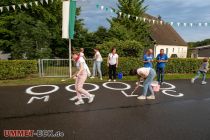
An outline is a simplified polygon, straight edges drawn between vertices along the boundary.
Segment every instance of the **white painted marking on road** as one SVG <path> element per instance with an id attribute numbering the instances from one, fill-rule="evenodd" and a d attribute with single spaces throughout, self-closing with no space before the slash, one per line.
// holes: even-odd
<path id="1" fill-rule="evenodd" d="M 178 95 L 175 95 L 167 93 L 168 92 L 172 92 L 176 93 L 176 91 L 174 90 L 163 90 L 162 93 L 169 96 L 174 97 L 178 97 L 176 98 L 183 97 L 185 95 L 181 93 L 178 93 Z"/>
<path id="2" fill-rule="evenodd" d="M 90 83 L 85 83 L 85 85 L 89 85 L 94 86 L 94 88 L 90 90 L 86 90 L 89 92 L 96 91 L 100 88 L 98 85 Z M 70 88 L 73 86 L 75 86 L 75 84 L 73 84 L 66 86 L 65 89 L 70 92 L 75 92 L 77 91 Z"/>
<path id="3" fill-rule="evenodd" d="M 59 87 L 55 85 L 37 85 L 39 86 L 35 86 L 29 87 L 30 88 L 26 89 L 26 93 L 32 95 L 37 95 L 35 96 L 39 95 L 43 95 L 50 94 L 59 90 Z M 32 89 L 36 88 L 40 88 L 38 87 L 52 87 L 55 89 L 46 92 L 38 93 L 32 91 Z"/>
<path id="4" fill-rule="evenodd" d="M 104 87 L 108 89 L 115 90 L 120 90 L 121 91 L 130 89 L 132 87 L 130 85 L 122 82 L 107 82 L 103 84 L 103 88 Z M 117 88 L 109 87 L 108 84 L 121 84 L 126 86 L 126 88 Z"/>

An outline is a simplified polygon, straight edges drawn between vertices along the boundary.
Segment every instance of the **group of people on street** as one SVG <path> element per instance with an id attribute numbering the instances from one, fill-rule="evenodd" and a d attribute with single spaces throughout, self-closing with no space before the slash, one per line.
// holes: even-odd
<path id="1" fill-rule="evenodd" d="M 164 53 L 164 49 L 161 49 L 159 54 L 154 59 L 153 50 L 149 48 L 143 58 L 144 67 L 132 70 L 132 74 L 138 75 L 139 79 L 139 83 L 143 78 L 143 94 L 138 97 L 136 97 L 140 100 L 151 99 L 155 99 L 155 95 L 152 87 L 152 83 L 157 74 L 157 80 L 160 86 L 161 85 L 162 85 L 164 81 L 165 69 L 167 61 L 168 63 L 168 58 L 167 54 Z M 78 70 L 73 76 L 75 80 L 75 88 L 77 93 L 77 97 L 78 101 L 74 103 L 76 104 L 75 105 L 85 104 L 82 98 L 82 95 L 87 97 L 89 99 L 88 103 L 92 103 L 95 97 L 96 96 L 89 93 L 83 87 L 84 84 L 87 78 L 87 77 L 91 75 L 90 71 L 85 61 L 84 49 L 82 48 L 81 48 L 79 53 L 75 52 L 74 53 L 72 58 L 76 63 Z M 112 48 L 111 52 L 108 55 L 107 61 L 107 65 L 109 69 L 109 80 L 107 81 L 112 81 L 116 82 L 116 74 L 117 76 L 116 70 L 119 64 L 119 56 L 116 52 L 116 48 Z M 95 48 L 94 50 L 93 65 L 93 69 L 92 76 L 89 78 L 95 78 L 96 76 L 96 72 L 97 72 L 100 79 L 103 80 L 102 76 L 101 65 L 103 61 L 103 59 L 100 53 L 99 49 Z M 202 80 L 202 84 L 206 84 L 206 73 L 208 72 L 209 68 L 208 58 L 205 58 L 201 67 L 197 73 L 196 77 L 194 77 L 191 81 L 193 84 L 197 78 L 198 79 L 201 74 L 202 74 L 203 78 Z M 154 68 L 153 63 L 157 61 L 156 70 Z M 148 96 L 148 90 L 152 93 Z"/>

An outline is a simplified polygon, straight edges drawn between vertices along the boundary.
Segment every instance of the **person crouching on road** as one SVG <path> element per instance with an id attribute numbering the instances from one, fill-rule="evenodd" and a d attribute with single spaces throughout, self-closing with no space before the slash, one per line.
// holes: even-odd
<path id="1" fill-rule="evenodd" d="M 89 74 L 89 69 L 83 57 L 81 57 L 78 53 L 74 53 L 72 57 L 72 58 L 76 63 L 77 68 L 78 70 L 73 76 L 73 77 L 75 80 L 75 87 L 77 95 L 78 101 L 74 103 L 76 104 L 74 105 L 79 105 L 84 104 L 84 102 L 82 98 L 81 94 L 84 94 L 89 99 L 88 103 L 92 103 L 94 99 L 95 95 L 90 94 L 90 93 L 83 88 L 83 86 Z"/>
<path id="2" fill-rule="evenodd" d="M 143 94 L 140 96 L 136 98 L 140 100 L 151 99 L 155 99 L 155 95 L 151 85 L 156 75 L 156 74 L 155 70 L 151 68 L 147 68 L 143 67 L 144 68 L 139 68 L 135 70 L 133 70 L 133 74 L 138 75 L 139 79 L 140 77 L 139 81 L 141 79 L 145 79 L 143 85 Z M 148 88 L 151 94 L 150 96 L 147 96 Z"/>
<path id="3" fill-rule="evenodd" d="M 200 68 L 197 73 L 197 76 L 191 79 L 191 82 L 194 83 L 196 79 L 198 79 L 202 73 L 203 78 L 202 79 L 202 85 L 203 85 L 207 84 L 206 79 L 206 75 L 209 69 L 209 65 L 208 60 L 209 62 L 208 58 L 204 58 L 203 61 L 203 62 Z"/>

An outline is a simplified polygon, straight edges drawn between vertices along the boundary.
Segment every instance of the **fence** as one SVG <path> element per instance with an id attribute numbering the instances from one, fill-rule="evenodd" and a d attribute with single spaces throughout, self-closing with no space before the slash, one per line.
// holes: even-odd
<path id="1" fill-rule="evenodd" d="M 70 73 L 69 75 L 69 60 L 67 59 L 40 59 L 39 62 L 39 76 L 42 77 L 69 77 Z M 86 59 L 86 62 L 89 67 L 92 68 L 93 62 L 93 60 L 91 59 Z M 74 73 L 76 71 L 76 67 L 75 62 L 72 61 L 72 72 Z"/>

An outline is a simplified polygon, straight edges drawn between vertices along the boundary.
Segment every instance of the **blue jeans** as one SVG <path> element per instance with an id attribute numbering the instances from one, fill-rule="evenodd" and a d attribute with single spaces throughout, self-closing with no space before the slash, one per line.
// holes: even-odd
<path id="1" fill-rule="evenodd" d="M 206 73 L 204 71 L 200 71 L 200 69 L 197 73 L 196 77 L 194 78 L 195 80 L 199 78 L 202 73 L 203 79 L 202 77 L 202 81 L 205 81 L 206 79 Z"/>
<path id="2" fill-rule="evenodd" d="M 153 81 L 156 75 L 156 73 L 154 69 L 150 69 L 150 72 L 143 84 L 144 88 L 143 86 L 143 96 L 147 96 L 147 94 L 148 88 L 150 91 L 152 93 L 150 94 L 154 96 L 154 92 L 152 88 L 151 84 Z"/>
<path id="3" fill-rule="evenodd" d="M 157 66 L 157 79 L 159 83 L 165 82 L 164 81 L 165 68 L 158 68 Z"/>
<path id="4" fill-rule="evenodd" d="M 93 68 L 93 75 L 95 78 L 96 74 L 96 69 L 98 73 L 100 77 L 101 78 L 102 78 L 101 65 L 102 62 L 100 61 L 94 61 Z"/>

